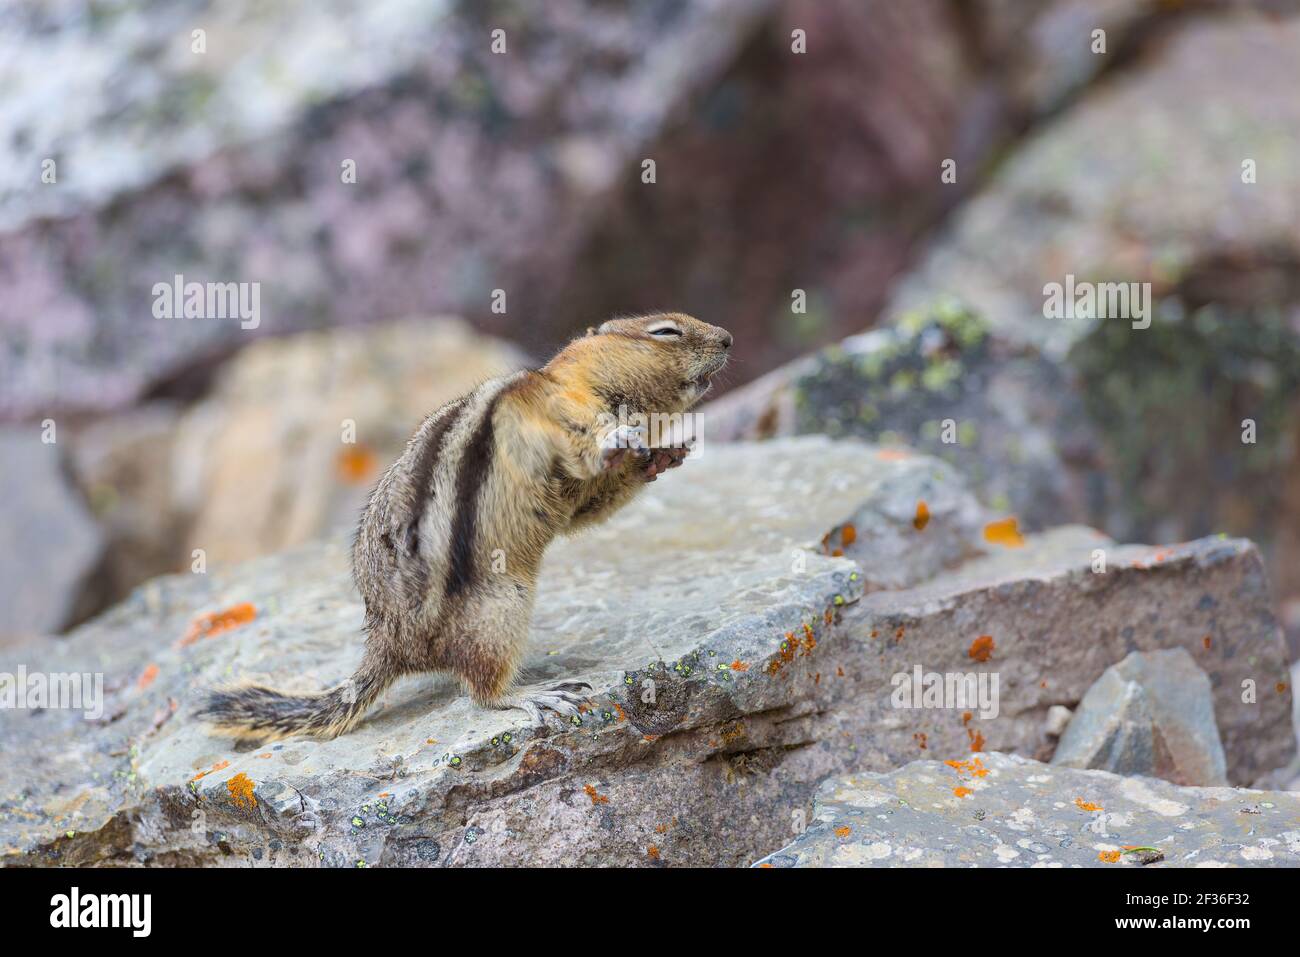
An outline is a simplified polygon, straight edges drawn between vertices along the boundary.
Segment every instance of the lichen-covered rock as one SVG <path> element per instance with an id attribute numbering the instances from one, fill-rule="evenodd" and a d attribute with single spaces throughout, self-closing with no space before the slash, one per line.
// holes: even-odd
<path id="1" fill-rule="evenodd" d="M 1220 786 L 1227 783 L 1223 748 L 1215 722 L 1211 684 L 1186 650 L 1181 648 L 1148 652 L 1135 652 L 1107 670 L 1087 692 L 1068 725 L 1053 756 L 1052 765 L 1105 770 L 1120 774 L 1154 776 L 1179 784 L 1197 786 Z"/>
<path id="2" fill-rule="evenodd" d="M 1174 540 L 1226 529 L 1278 547 L 1276 572 L 1284 599 L 1300 593 L 1300 544 L 1286 530 L 1300 525 L 1300 498 L 1284 485 L 1295 472 L 1300 382 L 1300 296 L 1291 265 L 1300 258 L 1300 177 L 1287 157 L 1300 153 L 1300 103 L 1282 91 L 1300 87 L 1300 18 L 1236 12 L 1184 24 L 1130 67 L 1036 131 L 965 207 L 896 292 L 886 315 L 896 320 L 952 296 L 979 314 L 997 337 L 1032 347 L 1060 367 L 1060 378 L 1075 384 L 1099 439 L 1082 462 L 1098 485 L 1087 511 L 1063 513 L 1126 539 Z M 1046 285 L 1066 285 L 1069 276 L 1078 284 L 1115 282 L 1151 285 L 1145 318 L 1104 318 L 1082 306 L 1071 319 L 1048 315 Z"/>
<path id="3" fill-rule="evenodd" d="M 919 760 L 893 772 L 845 775 L 827 780 L 819 791 L 811 823 L 789 845 L 757 862 L 759 867 L 1163 867 L 1300 866 L 1300 794 L 1215 787 L 1182 787 L 1160 780 L 1049 766 L 1014 755 L 988 754 L 961 761 Z"/>
<path id="4" fill-rule="evenodd" d="M 35 425 L 0 429 L 0 639 L 54 632 L 67 625 L 76 615 L 82 588 L 103 553 L 103 535 L 67 473 L 64 456 L 67 432 L 61 444 L 58 432 Z"/>
<path id="5" fill-rule="evenodd" d="M 523 682 L 531 689 L 564 677 L 592 684 L 591 706 L 578 721 L 533 730 L 520 712 L 484 712 L 442 678 L 407 679 L 356 730 L 331 742 L 297 739 L 251 748 L 214 737 L 191 716 L 202 689 L 242 677 L 307 691 L 347 678 L 360 659 L 362 610 L 349 578 L 343 543 L 320 544 L 213 572 L 157 580 L 56 646 L 0 657 L 0 671 L 103 673 L 103 718 L 89 723 L 70 708 L 0 712 L 0 749 L 19 758 L 0 763 L 0 846 L 8 863 L 395 864 L 740 864 L 786 843 L 792 819 L 806 814 L 816 781 L 854 769 L 885 770 L 921 756 L 965 757 L 993 747 L 1033 754 L 1049 747 L 1042 721 L 1051 704 L 1075 704 L 1106 667 L 1137 647 L 1191 647 L 1211 681 L 1233 782 L 1248 781 L 1294 755 L 1284 657 L 1257 554 L 1246 542 L 1210 540 L 1163 550 L 1116 545 L 1091 530 L 1068 527 L 1012 547 L 983 543 L 984 552 L 909 588 L 864 592 L 867 578 L 887 578 L 870 559 L 826 554 L 825 536 L 854 516 L 889 516 L 911 481 L 918 500 L 946 470 L 933 460 L 815 436 L 732 446 L 712 443 L 603 526 L 553 546 L 545 561 Z M 896 679 L 917 667 L 972 676 L 997 693 L 990 707 L 899 707 Z M 940 510 L 915 536 L 933 535 L 963 512 Z M 1260 686 L 1257 702 L 1243 705 L 1239 683 L 1248 676 Z M 1109 556 L 1105 574 L 1090 570 L 1098 547 Z"/>
<path id="6" fill-rule="evenodd" d="M 1088 482 L 1070 466 L 1095 459 L 1097 435 L 1067 374 L 1031 347 L 1015 346 L 995 336 L 984 318 L 950 303 L 939 303 L 933 309 L 911 313 L 894 325 L 870 331 L 795 362 L 717 400 L 708 407 L 711 427 L 722 439 L 748 439 L 807 433 L 853 436 L 890 445 L 906 445 L 950 462 L 971 482 L 982 500 L 998 511 L 1014 511 L 1028 527 L 1049 527 L 1067 517 L 1087 514 L 1098 483 Z"/>
<path id="7" fill-rule="evenodd" d="M 635 164 L 675 111 L 732 59 L 772 5 L 771 0 L 653 1 L 628 6 L 589 0 L 557 0 L 543 5 L 457 0 L 344 3 L 188 0 L 162 9 L 134 0 L 88 15 L 75 4 L 25 5 L 0 21 L 0 86 L 22 91 L 0 105 L 0 263 L 0 418 L 126 405 L 157 380 L 244 345 L 253 337 L 437 311 L 473 314 L 524 337 L 553 341 L 592 318 L 569 313 L 546 329 L 536 298 L 575 253 L 601 195 L 619 175 L 637 175 Z M 256 329 L 232 319 L 156 319 L 151 289 L 179 274 L 187 281 L 261 283 Z M 56 162 L 56 182 L 41 182 L 47 159 Z M 506 292 L 506 313 L 493 312 L 496 289 Z M 492 52 L 497 29 L 504 31 L 505 52 Z M 195 30 L 205 31 L 203 52 L 195 52 Z"/>

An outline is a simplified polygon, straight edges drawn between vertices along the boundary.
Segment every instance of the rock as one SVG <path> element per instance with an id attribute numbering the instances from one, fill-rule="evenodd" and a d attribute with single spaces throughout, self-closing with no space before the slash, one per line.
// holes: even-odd
<path id="1" fill-rule="evenodd" d="M 731 440 L 809 433 L 859 437 L 875 442 L 917 449 L 951 463 L 972 483 L 980 498 L 999 511 L 1014 511 L 1027 526 L 1040 528 L 1059 523 L 1062 516 L 1084 516 L 1104 481 L 1084 474 L 1076 465 L 1095 461 L 1096 431 L 1066 373 L 1031 347 L 1015 346 L 993 335 L 989 324 L 976 314 L 944 302 L 929 311 L 911 313 L 893 326 L 876 329 L 798 360 L 708 405 L 709 423 L 716 437 Z"/>
<path id="2" fill-rule="evenodd" d="M 75 480 L 106 536 L 105 556 L 100 568 L 81 597 L 83 617 L 104 609 L 126 597 L 135 586 L 151 578 L 189 568 L 190 555 L 185 546 L 185 531 L 189 518 L 176 499 L 173 477 L 174 444 L 182 409 L 174 402 L 157 401 L 88 423 L 71 425 L 68 447 Z"/>
<path id="3" fill-rule="evenodd" d="M 240 353 L 224 369 L 212 394 L 185 413 L 178 431 L 173 470 L 177 506 L 189 519 L 185 557 L 198 548 L 212 561 L 240 560 L 276 552 L 343 527 L 352 530 L 374 480 L 397 455 L 425 415 L 486 379 L 524 366 L 525 358 L 514 346 L 476 333 L 460 319 L 442 317 L 375 324 L 363 329 L 331 329 L 260 341 Z"/>
<path id="4" fill-rule="evenodd" d="M 807 808 L 817 781 L 852 770 L 884 770 L 926 755 L 963 757 L 995 747 L 1032 755 L 1051 746 L 1042 729 L 1048 707 L 1076 703 L 1105 668 L 1136 648 L 1187 647 L 1210 678 L 1233 782 L 1285 765 L 1295 752 L 1284 658 L 1257 552 L 1246 542 L 1214 539 L 1159 550 L 1115 544 L 1088 529 L 1068 528 L 1026 537 L 1021 548 L 992 545 L 913 587 L 865 592 L 865 581 L 889 578 L 869 561 L 824 554 L 823 539 L 852 516 L 890 516 L 910 481 L 930 495 L 938 475 L 958 502 L 957 481 L 936 461 L 817 436 L 732 446 L 713 443 L 598 530 L 555 544 L 546 557 L 523 682 L 530 689 L 566 677 L 593 685 L 592 706 L 579 721 L 533 730 L 522 713 L 481 711 L 444 679 L 407 679 L 354 732 L 333 741 L 292 740 L 248 749 L 212 735 L 191 717 L 202 689 L 242 677 L 307 691 L 348 677 L 361 656 L 362 609 L 350 582 L 344 541 L 320 543 L 228 568 L 156 580 L 55 647 L 0 659 L 0 670 L 104 674 L 103 720 L 89 723 L 71 709 L 0 713 L 0 750 L 24 758 L 0 764 L 0 845 L 7 863 L 384 864 L 745 864 L 787 842 L 791 817 Z M 896 678 L 919 664 L 931 671 L 983 678 L 987 708 L 895 708 Z M 963 510 L 938 512 L 916 536 L 933 535 Z M 1258 702 L 1241 703 L 1242 678 L 1258 682 Z M 1098 547 L 1110 558 L 1105 575 L 1089 571 Z"/>
<path id="5" fill-rule="evenodd" d="M 772 0 L 653 1 L 629 7 L 592 0 L 561 0 L 541 6 L 447 0 L 422 5 L 390 0 L 327 12 L 316 3 L 196 2 L 160 11 L 142 0 L 125 0 L 106 17 L 85 16 L 73 5 L 24 9 L 0 23 L 0 81 L 25 92 L 0 108 L 0 362 L 0 418 L 124 406 L 160 380 L 191 370 L 260 336 L 440 311 L 469 314 L 537 343 L 558 341 L 596 317 L 542 309 L 540 297 L 579 249 L 598 197 L 620 176 L 636 177 L 649 144 L 684 105 L 731 61 L 771 9 Z M 153 287 L 178 275 L 188 282 L 260 284 L 256 327 L 231 319 L 155 319 Z M 505 30 L 506 53 L 494 56 L 492 30 Z M 192 32 L 201 22 L 206 50 L 194 53 Z M 57 163 L 57 182 L 39 179 L 49 158 Z M 496 289 L 508 293 L 506 313 L 494 312 Z M 56 107 L 75 99 L 76 112 Z"/>
<path id="6" fill-rule="evenodd" d="M 1195 786 L 1225 786 L 1225 758 L 1214 717 L 1214 708 L 1210 682 L 1185 649 L 1177 649 L 1132 653 L 1104 673 L 1088 690 L 1061 738 L 1051 763 L 1059 766 L 1107 770 L 1118 774 L 1154 776 L 1179 784 Z"/>
<path id="7" fill-rule="evenodd" d="M 885 316 L 896 321 L 952 297 L 982 317 L 996 338 L 1030 347 L 1059 368 L 1050 381 L 1072 382 L 1096 439 L 1076 464 L 1097 486 L 1087 510 L 1059 513 L 1126 539 L 1165 540 L 1195 537 L 1223 529 L 1281 547 L 1275 564 L 1284 600 L 1300 590 L 1300 540 L 1286 530 L 1300 526 L 1300 494 L 1292 489 L 1300 415 L 1300 292 L 1288 264 L 1300 257 L 1300 175 L 1283 157 L 1300 153 L 1300 103 L 1280 92 L 1300 85 L 1300 18 L 1233 13 L 1187 23 L 1107 83 L 1037 130 L 954 219 L 949 229 L 896 291 Z M 1079 283 L 1126 282 L 1150 284 L 1146 329 L 1125 318 L 1049 318 L 1046 284 L 1065 285 L 1070 275 Z M 1255 423 L 1256 435 L 1244 439 L 1244 418 Z"/>
<path id="8" fill-rule="evenodd" d="M 64 459 L 65 438 L 61 443 L 57 427 L 51 444 L 42 441 L 44 425 L 0 429 L 0 502 L 4 503 L 4 519 L 0 524 L 0 639 L 57 632 L 75 618 L 85 582 L 100 560 L 104 545 L 103 534 L 67 475 Z"/>
<path id="9" fill-rule="evenodd" d="M 1048 737 L 1059 738 L 1068 725 L 1073 715 L 1072 710 L 1062 705 L 1053 705 L 1048 709 L 1045 727 L 1045 732 Z"/>
<path id="10" fill-rule="evenodd" d="M 990 754 L 959 762 L 918 760 L 892 772 L 854 774 L 829 779 L 819 789 L 810 826 L 787 846 L 757 862 L 759 867 L 1222 867 L 1300 867 L 1300 794 L 1215 787 L 1182 787 L 1154 779 L 1124 777 L 1103 771 L 1057 768 L 1010 754 Z"/>

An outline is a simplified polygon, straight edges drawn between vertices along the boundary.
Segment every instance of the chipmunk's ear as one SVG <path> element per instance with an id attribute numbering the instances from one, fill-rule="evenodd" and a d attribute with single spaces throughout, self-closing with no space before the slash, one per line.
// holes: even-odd
<path id="1" fill-rule="evenodd" d="M 594 327 L 588 327 L 585 335 L 588 336 L 596 335 L 599 331 Z"/>

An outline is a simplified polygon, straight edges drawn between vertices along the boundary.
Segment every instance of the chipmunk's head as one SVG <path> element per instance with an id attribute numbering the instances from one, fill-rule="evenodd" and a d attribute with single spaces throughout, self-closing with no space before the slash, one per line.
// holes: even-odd
<path id="1" fill-rule="evenodd" d="M 684 411 L 699 401 L 709 391 L 712 377 L 725 366 L 734 337 L 724 329 L 701 321 L 683 313 L 661 313 L 647 316 L 613 319 L 590 331 L 588 335 L 616 337 L 625 348 L 618 350 L 650 362 L 634 360 L 627 371 L 637 379 L 654 379 L 638 384 L 636 391 L 645 395 L 648 405 L 661 405 L 664 411 Z"/>

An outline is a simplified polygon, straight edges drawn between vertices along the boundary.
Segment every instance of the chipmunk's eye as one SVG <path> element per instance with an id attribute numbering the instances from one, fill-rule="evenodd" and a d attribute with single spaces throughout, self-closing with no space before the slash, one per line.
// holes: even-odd
<path id="1" fill-rule="evenodd" d="M 674 326 L 664 326 L 649 330 L 649 335 L 668 337 L 681 337 L 683 334 L 681 330 Z"/>

